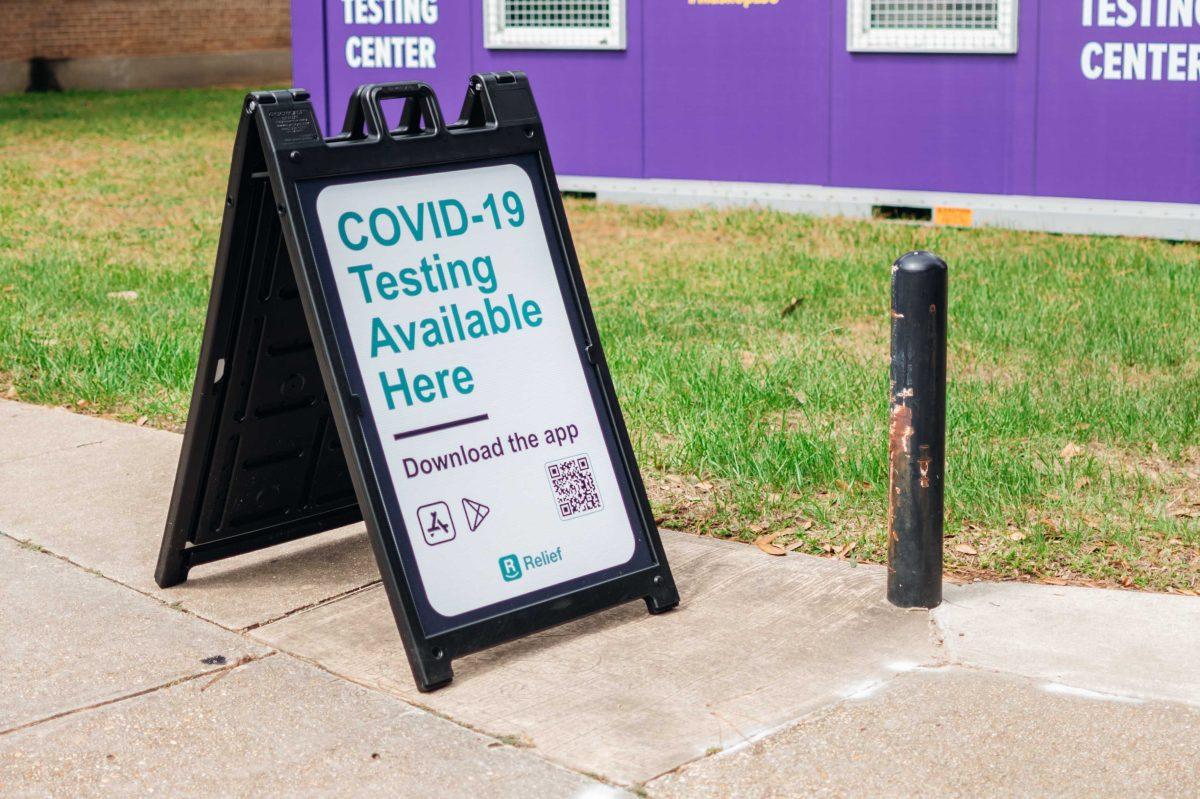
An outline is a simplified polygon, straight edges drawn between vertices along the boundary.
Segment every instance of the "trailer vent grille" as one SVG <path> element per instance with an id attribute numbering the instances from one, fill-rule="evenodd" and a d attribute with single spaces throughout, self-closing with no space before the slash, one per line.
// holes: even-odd
<path id="1" fill-rule="evenodd" d="M 485 0 L 485 47 L 497 49 L 607 49 L 617 50 L 625 48 L 625 0 Z"/>
<path id="2" fill-rule="evenodd" d="M 932 0 L 924 3 L 919 0 L 870 0 L 870 29 L 978 29 L 993 30 L 998 27 L 999 0 L 981 0 L 977 2 L 955 2 L 951 0 Z"/>
<path id="3" fill-rule="evenodd" d="M 1018 0 L 849 0 L 848 29 L 848 49 L 852 51 L 956 53 L 1015 53 L 1017 48 L 1017 24 Z"/>

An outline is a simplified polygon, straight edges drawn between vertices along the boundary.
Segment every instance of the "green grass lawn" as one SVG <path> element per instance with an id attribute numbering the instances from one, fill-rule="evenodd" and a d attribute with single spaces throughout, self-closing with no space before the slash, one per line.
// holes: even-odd
<path id="1" fill-rule="evenodd" d="M 803 551 L 876 562 L 885 558 L 888 291 L 891 260 L 908 249 L 934 249 L 951 264 L 946 561 L 954 572 L 1195 592 L 1200 586 L 1200 252 L 1197 245 L 817 219 L 761 211 L 677 212 L 570 201 L 567 206 L 620 395 L 661 525 L 746 540 L 780 530 Z M 240 92 L 216 90 L 0 97 L 0 395 L 178 429 L 183 425 L 200 341 Z M 796 297 L 802 302 L 793 314 L 780 313 Z"/>

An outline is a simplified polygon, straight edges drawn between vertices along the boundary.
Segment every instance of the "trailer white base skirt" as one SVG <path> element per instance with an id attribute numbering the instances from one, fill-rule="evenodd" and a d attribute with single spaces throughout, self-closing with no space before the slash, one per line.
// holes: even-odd
<path id="1" fill-rule="evenodd" d="M 839 188 L 810 185 L 659 179 L 636 179 L 577 176 L 559 176 L 561 191 L 593 194 L 601 201 L 674 207 L 760 207 L 801 214 L 863 218 L 878 216 L 878 208 L 927 211 L 933 223 L 957 226 L 983 226 L 1062 233 L 1135 236 L 1200 242 L 1200 205 L 1190 204 L 878 189 Z"/>

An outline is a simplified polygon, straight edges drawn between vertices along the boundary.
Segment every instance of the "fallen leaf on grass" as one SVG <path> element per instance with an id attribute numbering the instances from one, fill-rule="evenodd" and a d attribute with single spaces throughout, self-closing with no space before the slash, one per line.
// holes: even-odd
<path id="1" fill-rule="evenodd" d="M 844 558 L 857 547 L 857 542 L 850 542 L 843 545 L 838 552 L 838 558 Z"/>
<path id="2" fill-rule="evenodd" d="M 141 426 L 145 426 L 148 422 L 148 416 L 140 416 L 136 421 L 136 425 L 140 427 Z"/>
<path id="3" fill-rule="evenodd" d="M 779 533 L 760 536 L 755 540 L 755 545 L 766 554 L 776 556 L 786 555 L 785 549 L 773 543 L 775 538 L 779 536 Z"/>
<path id="4" fill-rule="evenodd" d="M 1017 542 L 1024 540 L 1027 536 L 1021 532 L 1015 532 L 1011 533 L 1007 536 L 1009 540 Z"/>
<path id="5" fill-rule="evenodd" d="M 78 399 L 75 404 L 78 407 L 83 408 L 88 407 L 90 403 L 85 399 Z"/>
<path id="6" fill-rule="evenodd" d="M 804 540 L 797 540 L 784 547 L 785 551 L 790 553 L 800 548 L 804 544 Z"/>
<path id="7" fill-rule="evenodd" d="M 955 551 L 962 554 L 974 556 L 978 555 L 978 551 L 970 545 L 966 544 L 959 544 L 954 547 Z"/>

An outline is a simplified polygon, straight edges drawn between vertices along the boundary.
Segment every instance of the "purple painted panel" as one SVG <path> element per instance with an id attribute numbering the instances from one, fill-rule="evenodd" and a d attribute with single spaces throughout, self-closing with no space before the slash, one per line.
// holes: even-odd
<path id="1" fill-rule="evenodd" d="M 427 18 L 401 21 L 369 18 L 378 10 L 412 5 L 353 0 L 293 1 L 295 83 L 309 89 L 337 130 L 349 91 L 362 82 L 421 78 L 435 85 L 449 118 L 455 117 L 470 72 L 519 69 L 529 73 L 561 174 L 817 183 L 841 186 L 1200 202 L 1200 149 L 1193 141 L 1200 122 L 1200 0 L 1021 0 L 1018 55 L 851 54 L 846 51 L 846 0 L 790 0 L 745 6 L 692 4 L 686 0 L 628 0 L 627 51 L 486 50 L 480 0 L 419 0 Z"/>
<path id="2" fill-rule="evenodd" d="M 291 0 L 292 51 L 292 86 L 308 90 L 311 94 L 318 119 L 324 132 L 326 127 L 325 98 L 325 87 L 326 65 L 324 55 L 324 14 L 322 6 L 309 0 Z"/>
<path id="3" fill-rule="evenodd" d="M 359 84 L 398 81 L 424 81 L 431 84 L 443 106 L 443 115 L 451 121 L 456 118 L 466 91 L 470 68 L 471 16 L 465 0 L 442 1 L 427 0 L 417 3 L 371 3 L 363 1 L 325 0 L 329 73 L 328 86 L 330 131 L 340 131 L 348 97 Z M 399 102 L 384 107 L 394 125 L 399 113 Z M 414 6 L 419 12 L 416 18 L 405 17 Z M 387 19 L 385 12 L 399 14 L 401 18 Z"/>
<path id="4" fill-rule="evenodd" d="M 1160 19 L 1157 4 L 1151 4 L 1145 19 L 1136 14 L 1144 5 L 1136 2 L 1127 12 L 1109 1 L 1091 5 L 1089 16 L 1080 3 L 1046 2 L 1040 48 L 1038 104 L 1036 190 L 1042 195 L 1200 203 L 1200 147 L 1197 143 L 1200 117 L 1200 8 L 1189 2 L 1162 5 L 1164 13 Z M 1170 13 L 1175 7 L 1187 13 L 1179 19 Z"/>
<path id="5" fill-rule="evenodd" d="M 642 177 L 642 0 L 627 0 L 627 50 L 617 51 L 488 50 L 483 47 L 482 2 L 470 1 L 473 17 L 472 33 L 473 65 L 475 72 L 522 70 L 527 73 L 546 129 L 556 171 L 565 175 Z"/>
<path id="6" fill-rule="evenodd" d="M 694 5 L 685 0 L 656 0 L 644 13 L 645 66 L 645 160 L 647 177 L 806 183 L 825 183 L 829 175 L 829 2 L 783 2 L 773 5 Z"/>
<path id="7" fill-rule="evenodd" d="M 1022 2 L 1019 30 L 1020 46 L 1018 55 L 906 55 L 849 53 L 846 49 L 846 1 L 835 1 L 832 70 L 832 184 L 842 186 L 938 190 L 989 193 L 1024 193 L 1030 189 L 1028 159 L 1020 154 L 1032 148 L 1034 78 L 1036 71 L 1037 4 Z"/>

